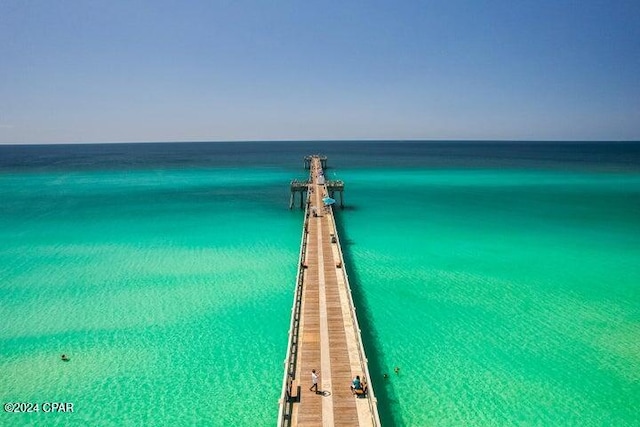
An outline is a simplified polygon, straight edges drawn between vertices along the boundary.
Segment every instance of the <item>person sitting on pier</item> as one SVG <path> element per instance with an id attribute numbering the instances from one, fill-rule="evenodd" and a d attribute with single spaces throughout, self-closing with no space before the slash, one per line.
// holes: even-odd
<path id="1" fill-rule="evenodd" d="M 351 386 L 352 393 L 356 394 L 355 393 L 356 390 L 360 390 L 362 387 L 361 383 L 360 378 L 361 377 L 357 376 L 353 379 Z"/>
<path id="2" fill-rule="evenodd" d="M 367 385 L 365 380 L 361 381 L 360 376 L 356 376 L 356 378 L 352 381 L 351 388 L 352 393 L 357 397 L 362 397 L 366 396 L 367 390 Z"/>

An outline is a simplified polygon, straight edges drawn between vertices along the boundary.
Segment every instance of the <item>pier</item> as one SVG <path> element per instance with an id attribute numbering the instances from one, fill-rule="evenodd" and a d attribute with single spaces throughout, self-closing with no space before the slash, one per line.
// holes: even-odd
<path id="1" fill-rule="evenodd" d="M 320 166 L 323 170 L 327 168 L 327 156 L 321 155 L 316 155 L 318 154 L 314 155 L 309 155 L 304 157 L 304 168 L 307 169 L 311 169 L 312 164 L 314 161 L 320 163 Z"/>
<path id="2" fill-rule="evenodd" d="M 345 184 L 341 181 L 326 181 L 324 177 L 327 157 L 314 155 L 305 157 L 305 168 L 309 168 L 309 180 L 292 182 L 292 195 L 290 207 L 294 205 L 294 182 L 305 210 L 300 251 L 281 394 L 279 405 L 278 426 L 379 426 L 380 422 L 374 390 L 364 349 L 340 242 L 331 205 L 326 206 L 322 199 L 338 191 L 342 197 Z M 367 385 L 367 394 L 355 396 L 350 387 L 352 381 L 358 375 Z M 318 392 L 310 391 L 312 383 L 311 370 L 318 372 Z M 307 195 L 306 204 L 302 202 L 303 195 Z"/>

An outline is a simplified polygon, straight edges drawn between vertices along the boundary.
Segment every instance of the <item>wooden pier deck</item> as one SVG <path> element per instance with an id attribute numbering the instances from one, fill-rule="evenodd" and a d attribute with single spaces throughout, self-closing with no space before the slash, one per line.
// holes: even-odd
<path id="1" fill-rule="evenodd" d="M 323 175 L 322 164 L 327 161 L 317 156 L 310 156 L 310 177 L 308 189 L 297 282 L 294 301 L 278 422 L 279 426 L 380 426 L 376 400 L 370 377 L 343 257 L 331 206 L 325 208 L 322 199 L 328 194 L 326 184 L 318 185 L 318 177 Z M 353 396 L 350 387 L 351 381 L 357 375 L 368 383 L 368 392 L 365 398 Z M 319 376 L 318 393 L 309 390 L 312 384 L 311 372 L 314 368 Z"/>

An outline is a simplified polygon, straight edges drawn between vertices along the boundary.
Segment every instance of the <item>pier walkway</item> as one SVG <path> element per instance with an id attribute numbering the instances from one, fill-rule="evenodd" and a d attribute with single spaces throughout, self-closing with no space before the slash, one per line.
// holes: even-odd
<path id="1" fill-rule="evenodd" d="M 322 199 L 328 194 L 324 178 L 318 184 L 318 177 L 323 177 L 323 166 L 327 161 L 318 156 L 309 156 L 310 177 L 308 187 L 298 273 L 289 334 L 289 338 L 278 421 L 279 426 L 380 426 L 376 400 L 370 377 L 348 279 L 344 266 L 344 260 L 331 206 L 325 207 Z M 350 389 L 351 381 L 357 375 L 368 384 L 367 397 L 355 397 Z M 312 384 L 311 373 L 314 368 L 319 376 L 318 393 L 309 390 Z"/>

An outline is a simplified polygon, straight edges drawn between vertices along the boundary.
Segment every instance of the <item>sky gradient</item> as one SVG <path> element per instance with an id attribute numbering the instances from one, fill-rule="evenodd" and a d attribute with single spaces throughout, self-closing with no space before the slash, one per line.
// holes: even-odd
<path id="1" fill-rule="evenodd" d="M 0 4 L 0 143 L 367 139 L 640 140 L 640 2 L 636 0 L 437 1 L 133 1 L 3 0 Z"/>

